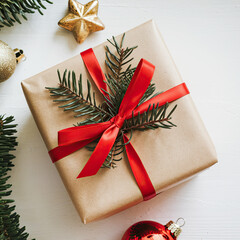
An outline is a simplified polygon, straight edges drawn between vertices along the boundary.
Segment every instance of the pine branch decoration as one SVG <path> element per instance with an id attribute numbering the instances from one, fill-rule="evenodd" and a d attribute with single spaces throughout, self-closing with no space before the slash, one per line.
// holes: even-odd
<path id="1" fill-rule="evenodd" d="M 60 72 L 58 70 L 59 83 L 59 87 L 54 88 L 50 87 L 46 87 L 50 92 L 52 97 L 57 97 L 52 101 L 60 103 L 59 108 L 63 108 L 65 112 L 66 111 L 72 111 L 75 113 L 74 117 L 78 118 L 87 115 L 91 116 L 84 121 L 77 124 L 78 125 L 84 125 L 93 123 L 97 123 L 108 120 L 114 116 L 110 113 L 105 110 L 102 105 L 96 103 L 95 94 L 92 90 L 91 84 L 89 80 L 87 80 L 87 89 L 88 91 L 86 96 L 84 96 L 83 91 L 82 75 L 80 74 L 78 82 L 76 79 L 76 75 L 74 71 L 68 71 L 66 70 L 61 78 Z"/>
<path id="2" fill-rule="evenodd" d="M 15 200 L 9 199 L 12 191 L 10 189 L 12 185 L 7 183 L 10 177 L 9 172 L 14 166 L 12 160 L 16 157 L 9 152 L 14 151 L 17 144 L 16 138 L 14 135 L 16 132 L 16 124 L 11 124 L 14 120 L 13 116 L 5 117 L 0 115 L 0 240 L 27 240 L 29 234 L 25 232 L 25 227 L 20 227 L 19 220 L 20 216 L 15 212 L 14 213 L 15 207 L 13 204 Z"/>
<path id="3" fill-rule="evenodd" d="M 27 20 L 26 13 L 35 13 L 35 11 L 38 11 L 42 16 L 43 14 L 41 10 L 42 9 L 46 9 L 46 8 L 43 3 L 43 2 L 47 3 L 52 4 L 52 2 L 48 0 L 0 0 L 0 27 L 1 29 L 4 25 L 9 27 L 13 26 L 15 22 L 21 23 L 19 16 L 21 16 L 26 20 Z"/>
<path id="4" fill-rule="evenodd" d="M 59 86 L 57 87 L 46 87 L 50 92 L 52 97 L 54 97 L 53 101 L 59 103 L 59 108 L 63 108 L 66 111 L 70 110 L 74 111 L 76 117 L 88 116 L 84 120 L 74 125 L 79 126 L 107 121 L 117 115 L 120 105 L 129 85 L 135 71 L 137 67 L 132 67 L 131 62 L 133 60 L 132 53 L 138 46 L 123 48 L 123 44 L 125 37 L 124 33 L 119 45 L 114 36 L 112 40 L 107 40 L 113 47 L 114 51 L 108 46 L 105 47 L 106 51 L 106 58 L 105 62 L 109 72 L 106 75 L 106 83 L 110 92 L 105 92 L 108 97 L 103 96 L 104 100 L 102 104 L 97 104 L 96 101 L 94 92 L 92 92 L 91 83 L 87 79 L 87 94 L 85 97 L 83 94 L 82 75 L 80 74 L 78 82 L 76 79 L 76 75 L 74 71 L 65 71 L 62 76 L 58 70 Z M 144 130 L 161 128 L 170 129 L 176 125 L 171 122 L 171 117 L 177 106 L 176 104 L 167 114 L 169 105 L 167 102 L 165 105 L 153 104 L 151 110 L 151 105 L 149 105 L 148 110 L 142 114 L 139 113 L 137 116 L 125 121 L 113 146 L 102 167 L 112 168 L 116 166 L 116 162 L 122 159 L 121 155 L 125 150 L 125 144 L 123 141 L 123 134 L 130 132 L 129 142 L 131 141 L 132 135 L 134 130 L 144 131 Z M 156 88 L 154 83 L 151 83 L 139 103 L 138 106 L 161 93 L 155 92 Z M 85 147 L 90 151 L 94 151 L 99 139 L 97 139 Z"/>
<path id="5" fill-rule="evenodd" d="M 122 129 L 124 132 L 128 132 L 130 130 L 136 130 L 143 131 L 149 129 L 155 129 L 160 127 L 163 128 L 169 129 L 176 125 L 171 122 L 171 116 L 172 114 L 175 110 L 177 106 L 176 104 L 171 111 L 166 115 L 166 111 L 169 105 L 168 103 L 160 107 L 158 105 L 153 104 L 153 107 L 151 111 L 150 110 L 151 105 L 149 105 L 148 110 L 141 115 L 138 113 L 137 117 L 133 117 L 129 120 L 125 121 Z"/>

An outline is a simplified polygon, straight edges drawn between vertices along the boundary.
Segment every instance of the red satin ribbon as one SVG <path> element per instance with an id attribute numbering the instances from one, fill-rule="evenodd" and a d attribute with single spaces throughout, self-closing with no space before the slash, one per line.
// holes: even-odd
<path id="1" fill-rule="evenodd" d="M 106 96 L 107 94 L 102 90 L 103 88 L 106 92 L 107 91 L 107 87 L 106 80 L 105 76 L 101 69 L 100 65 L 92 49 L 92 48 L 80 53 L 87 69 L 88 69 L 88 71 L 95 83 L 101 93 Z M 96 81 L 94 80 L 97 79 Z"/>
<path id="2" fill-rule="evenodd" d="M 189 92 L 185 84 L 185 82 L 147 101 L 136 108 L 139 102 L 149 85 L 153 75 L 155 67 L 150 63 L 143 59 L 141 59 L 133 76 L 120 106 L 118 114 L 107 122 L 75 127 L 64 129 L 58 132 L 58 147 L 48 151 L 53 162 L 55 162 L 85 146 L 96 139 L 100 137 L 100 139 L 90 158 L 78 176 L 78 178 L 95 175 L 102 165 L 109 153 L 125 120 L 132 117 L 132 111 L 135 117 L 139 112 L 142 113 L 147 110 L 150 103 L 152 108 L 154 103 L 160 106 L 165 104 L 167 102 L 171 102 L 188 94 Z M 139 188 L 145 201 L 157 195 L 151 181 L 137 153 L 129 141 L 128 137 L 124 134 L 123 138 L 130 165 Z M 90 74 L 101 93 L 106 97 L 109 95 L 106 94 L 107 88 L 105 77 L 103 73 L 92 49 L 89 49 L 81 53 L 84 62 Z"/>

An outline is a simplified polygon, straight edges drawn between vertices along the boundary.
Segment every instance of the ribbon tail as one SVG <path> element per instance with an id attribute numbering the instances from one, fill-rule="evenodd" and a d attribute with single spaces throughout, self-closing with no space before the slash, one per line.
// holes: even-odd
<path id="1" fill-rule="evenodd" d="M 80 178 L 95 175 L 99 170 L 107 157 L 113 146 L 118 134 L 119 130 L 119 129 L 116 125 L 112 125 L 102 134 L 101 138 L 91 156 L 87 163 L 84 167 L 81 172 L 78 176 L 77 178 Z"/>
<path id="2" fill-rule="evenodd" d="M 129 141 L 128 137 L 124 134 L 123 139 L 124 139 L 124 143 L 129 143 L 125 145 L 126 151 L 127 156 L 133 173 L 137 183 L 145 201 L 150 199 L 156 196 L 156 192 L 144 166 L 140 158 L 130 142 Z"/>

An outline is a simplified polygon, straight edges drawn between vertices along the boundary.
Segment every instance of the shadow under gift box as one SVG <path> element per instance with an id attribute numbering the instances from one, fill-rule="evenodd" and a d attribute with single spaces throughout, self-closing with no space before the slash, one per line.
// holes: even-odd
<path id="1" fill-rule="evenodd" d="M 186 180 L 217 162 L 215 149 L 189 94 L 169 105 L 173 107 L 176 103 L 178 106 L 172 117 L 172 122 L 178 126 L 170 130 L 161 128 L 142 132 L 134 131 L 131 142 L 141 159 L 148 173 L 156 191 L 158 193 Z M 55 163 L 64 184 L 83 222 L 86 223 L 112 215 L 141 202 L 143 198 L 132 173 L 126 155 L 122 155 L 124 159 L 117 163 L 117 167 L 111 170 L 102 167 L 97 175 L 80 179 L 76 179 L 92 153 L 85 148 L 83 148 Z M 72 58 L 34 76 L 22 82 L 23 91 L 40 132 L 49 151 L 57 146 L 57 131 L 74 126 L 80 119 L 73 118 L 73 112 L 65 112 L 54 102 L 45 86 L 53 87 L 58 85 L 57 68 L 63 73 L 64 69 L 74 70 L 77 76 L 82 73 L 83 80 L 91 79 L 79 54 Z M 140 59 L 144 58 L 156 66 L 153 78 L 157 91 L 165 91 L 181 83 L 182 80 L 159 32 L 153 21 L 149 21 L 125 33 L 126 34 L 124 45 L 129 47 L 138 46 L 134 51 L 132 65 L 136 67 Z M 95 54 L 104 73 L 108 72 L 105 65 L 105 45 L 110 45 L 106 42 L 93 48 Z M 93 89 L 96 94 L 96 101 L 102 102 L 103 98 L 92 82 Z M 120 41 L 122 35 L 115 38 Z M 83 89 L 87 92 L 87 86 Z"/>

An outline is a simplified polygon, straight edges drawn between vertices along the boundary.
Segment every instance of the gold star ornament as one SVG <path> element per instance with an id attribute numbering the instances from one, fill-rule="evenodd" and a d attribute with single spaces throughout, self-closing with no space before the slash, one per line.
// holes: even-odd
<path id="1" fill-rule="evenodd" d="M 98 0 L 94 0 L 84 5 L 75 0 L 69 0 L 69 11 L 68 15 L 67 15 L 58 22 L 58 25 L 70 31 L 72 31 L 75 38 L 78 43 L 82 43 L 88 36 L 90 33 L 102 30 L 105 28 L 104 25 L 98 17 L 97 15 L 98 11 L 98 7 L 99 5 Z"/>

